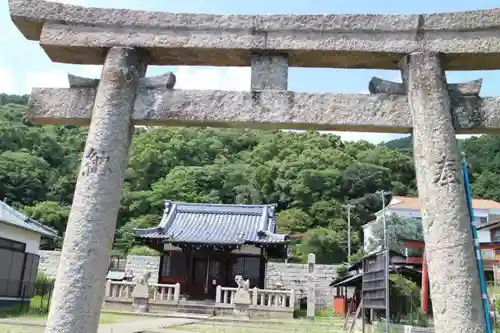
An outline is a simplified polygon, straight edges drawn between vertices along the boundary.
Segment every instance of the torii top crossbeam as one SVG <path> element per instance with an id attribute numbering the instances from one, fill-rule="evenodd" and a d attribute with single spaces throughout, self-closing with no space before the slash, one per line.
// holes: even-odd
<path id="1" fill-rule="evenodd" d="M 58 62 L 81 64 L 103 64 L 107 48 L 115 46 L 130 46 L 148 49 L 151 54 L 151 65 L 249 66 L 252 51 L 285 52 L 289 58 L 289 66 L 359 68 L 398 69 L 398 62 L 404 55 L 417 51 L 424 51 L 445 54 L 447 62 L 443 65 L 450 70 L 500 69 L 500 37 L 498 33 L 500 9 L 438 14 L 390 15 L 231 15 L 185 14 L 133 10 L 90 8 L 36 0 L 9 0 L 11 18 L 27 39 L 39 41 L 51 60 Z"/>
<path id="2" fill-rule="evenodd" d="M 494 19 L 500 10 L 442 14 L 415 15 L 232 15 L 180 14 L 114 9 L 90 8 L 36 0 L 9 0 L 12 20 L 27 38 L 37 40 L 53 61 L 81 64 L 103 64 L 108 50 L 113 46 L 138 47 L 148 51 L 149 64 L 252 66 L 252 92 L 172 90 L 165 80 L 142 79 L 131 118 L 135 124 L 152 125 L 197 125 L 221 127 L 283 128 L 375 132 L 411 133 L 413 124 L 405 85 L 374 78 L 369 85 L 371 94 L 317 94 L 291 92 L 287 90 L 288 66 L 360 67 L 369 68 L 397 68 L 405 55 L 415 50 L 438 51 L 444 54 L 443 67 L 458 69 L 500 68 L 500 35 L 489 29 L 500 25 Z M 56 89 L 36 88 L 32 92 L 28 118 L 35 123 L 89 124 L 98 80 L 81 80 L 69 83 L 73 89 Z M 479 98 L 481 80 L 450 85 L 452 112 L 456 134 L 497 132 L 500 128 L 500 97 Z M 267 59 L 255 55 L 273 54 Z M 483 38 L 475 38 L 481 29 Z"/>

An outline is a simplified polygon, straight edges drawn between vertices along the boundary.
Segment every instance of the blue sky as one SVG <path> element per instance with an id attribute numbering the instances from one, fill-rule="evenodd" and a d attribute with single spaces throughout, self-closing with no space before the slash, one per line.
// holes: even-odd
<path id="1" fill-rule="evenodd" d="M 58 2 L 71 3 L 85 6 L 110 7 L 177 12 L 240 14 L 257 13 L 261 14 L 272 13 L 308 13 L 312 14 L 335 13 L 417 13 L 473 10 L 500 7 L 500 0 L 478 0 L 474 1 L 456 0 L 431 0 L 409 1 L 385 0 L 259 0 L 245 1 L 223 0 L 186 0 L 180 1 L 158 0 L 62 0 Z M 15 27 L 9 18 L 7 0 L 3 0 L 0 6 L 0 92 L 24 94 L 29 92 L 33 86 L 56 87 L 67 87 L 66 73 L 70 72 L 75 74 L 93 77 L 98 77 L 100 68 L 96 66 L 69 65 L 52 63 L 36 42 L 27 41 Z M 400 80 L 398 71 L 329 69 L 309 69 L 291 68 L 289 75 L 289 90 L 312 92 L 331 92 L 354 93 L 367 92 L 368 83 L 372 76 L 376 76 L 392 80 Z M 148 75 L 157 75 L 170 70 L 177 74 L 177 89 L 205 89 L 248 90 L 250 83 L 250 72 L 248 68 L 180 67 L 155 67 L 148 69 Z M 448 82 L 458 82 L 484 78 L 482 96 L 496 95 L 495 87 L 498 85 L 500 77 L 498 71 L 448 72 Z M 386 134 L 340 133 L 344 139 L 354 140 L 362 138 L 374 142 L 389 140 L 397 136 Z"/>

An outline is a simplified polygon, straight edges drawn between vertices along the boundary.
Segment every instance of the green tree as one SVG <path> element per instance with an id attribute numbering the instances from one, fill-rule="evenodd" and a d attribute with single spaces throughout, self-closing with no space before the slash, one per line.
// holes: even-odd
<path id="1" fill-rule="evenodd" d="M 405 254 L 405 247 L 402 241 L 405 240 L 412 240 L 423 241 L 423 233 L 421 221 L 416 219 L 398 216 L 392 213 L 386 213 L 386 224 L 389 249 Z M 384 239 L 383 216 L 378 217 L 373 226 L 372 235 L 369 241 L 369 245 L 368 250 L 371 251 L 382 248 L 384 243 Z"/>
<path id="2" fill-rule="evenodd" d="M 345 261 L 347 257 L 342 236 L 334 231 L 324 228 L 315 228 L 307 231 L 300 242 L 298 255 L 301 257 L 302 262 L 306 262 L 308 253 L 314 253 L 316 256 L 316 264 L 323 264 L 340 263 Z"/>
<path id="3" fill-rule="evenodd" d="M 59 202 L 51 201 L 44 201 L 36 203 L 34 206 L 27 206 L 23 207 L 24 212 L 29 216 L 37 220 L 58 231 L 59 236 L 63 236 L 65 229 L 70 210 L 70 206 L 62 206 Z"/>
<path id="4" fill-rule="evenodd" d="M 146 228 L 155 227 L 160 221 L 160 216 L 156 215 L 144 215 L 137 218 L 133 218 L 118 229 L 116 233 L 115 240 L 115 248 L 119 250 L 123 253 L 128 253 L 134 246 L 136 244 L 133 229 L 138 228 Z"/>
<path id="5" fill-rule="evenodd" d="M 299 233 L 303 233 L 310 229 L 313 225 L 313 218 L 305 212 L 297 208 L 291 208 L 293 209 L 283 210 L 277 214 L 277 225 L 278 231 L 287 234 Z"/>
<path id="6" fill-rule="evenodd" d="M 309 251 L 319 254 L 325 263 L 339 263 L 346 260 L 347 222 L 346 210 L 341 206 L 348 201 L 355 206 L 351 211 L 352 253 L 362 248 L 360 238 L 362 225 L 373 219 L 382 206 L 380 199 L 374 192 L 381 189 L 390 190 L 396 195 L 417 195 L 410 137 L 375 145 L 365 141 L 343 142 L 339 136 L 314 132 L 299 133 L 295 132 L 205 128 L 155 128 L 148 130 L 137 130 L 133 137 L 131 151 L 116 229 L 115 246 L 128 252 L 135 243 L 131 230 L 135 227 L 157 225 L 164 210 L 164 199 L 197 202 L 259 204 L 277 204 L 277 224 L 280 232 L 304 234 L 304 238 L 292 246 L 295 259 L 302 261 Z M 88 128 L 69 125 L 64 126 L 31 124 L 26 117 L 27 96 L 0 94 L 0 198 L 49 225 L 55 227 L 62 236 L 65 230 Z M 475 197 L 500 200 L 500 136 L 484 135 L 459 141 L 459 145 L 468 157 L 473 193 Z"/>

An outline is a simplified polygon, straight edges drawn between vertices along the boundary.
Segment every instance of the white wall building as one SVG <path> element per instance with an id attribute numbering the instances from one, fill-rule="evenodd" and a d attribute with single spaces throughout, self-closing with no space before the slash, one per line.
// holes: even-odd
<path id="1" fill-rule="evenodd" d="M 420 205 L 420 200 L 416 197 L 409 197 L 393 196 L 392 199 L 386 208 L 386 214 L 396 214 L 397 216 L 413 218 L 417 220 L 421 220 Z M 473 209 L 477 227 L 494 221 L 500 220 L 500 203 L 491 200 L 477 199 L 473 199 Z M 377 221 L 373 221 L 363 225 L 364 241 L 364 247 L 366 251 L 370 240 L 373 236 L 373 229 Z M 479 230 L 478 233 L 479 242 L 491 242 L 491 234 L 489 230 Z M 383 211 L 380 211 L 375 214 L 380 217 Z"/>
<path id="2" fill-rule="evenodd" d="M 0 201 L 0 307 L 8 307 L 20 302 L 29 301 L 33 294 L 38 269 L 40 241 L 42 237 L 48 237 L 53 238 L 58 236 L 56 231 L 30 218 L 6 204 L 5 202 Z"/>

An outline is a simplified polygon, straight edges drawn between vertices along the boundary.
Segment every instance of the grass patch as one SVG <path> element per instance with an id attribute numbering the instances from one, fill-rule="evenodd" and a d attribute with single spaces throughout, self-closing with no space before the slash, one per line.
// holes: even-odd
<path id="1" fill-rule="evenodd" d="M 295 320 L 285 324 L 276 324 L 266 323 L 265 321 L 259 322 L 240 322 L 236 325 L 235 323 L 215 323 L 191 324 L 172 327 L 172 328 L 159 331 L 167 333 L 171 331 L 180 331 L 206 333 L 272 333 L 276 332 L 299 333 L 307 332 L 310 333 L 330 333 L 341 332 L 341 326 L 318 325 L 318 323 L 307 320 Z"/>
<path id="2" fill-rule="evenodd" d="M 99 324 L 110 324 L 123 322 L 127 322 L 141 320 L 145 320 L 145 318 L 141 316 L 125 315 L 105 313 L 101 313 L 100 317 Z M 42 321 L 47 319 L 47 315 L 41 315 L 31 314 L 29 315 L 25 315 L 8 318 L 20 322 L 25 321 L 29 322 L 30 321 Z"/>
<path id="3" fill-rule="evenodd" d="M 4 309 L 0 309 L 0 318 L 12 318 L 21 317 L 40 318 L 44 319 L 46 315 L 46 311 L 40 311 L 39 309 L 28 307 L 30 306 L 24 305 L 26 306 L 17 306 L 9 308 Z"/>
<path id="4" fill-rule="evenodd" d="M 249 333 L 276 332 L 299 333 L 303 332 L 314 333 L 332 333 L 332 329 L 325 327 L 320 328 L 304 327 L 273 326 L 257 327 L 223 327 L 215 325 L 193 324 L 189 325 L 172 327 L 172 331 L 185 331 L 189 332 L 210 333 Z M 170 330 L 166 330 L 165 333 L 166 333 Z"/>
<path id="5" fill-rule="evenodd" d="M 495 298 L 493 297 L 499 298 L 500 296 L 500 286 L 495 285 L 492 283 L 488 283 L 487 285 L 487 289 L 488 297 L 491 298 Z"/>
<path id="6" fill-rule="evenodd" d="M 25 325 L 24 326 L 23 321 L 27 323 L 35 321 L 40 321 L 42 325 L 44 320 L 46 320 L 46 316 L 25 315 L 23 316 L 18 316 L 11 319 L 15 321 L 20 323 L 18 325 L 6 324 L 2 324 L 0 321 L 0 333 L 42 333 L 46 330 L 44 326 Z M 107 324 L 112 324 L 126 322 L 130 322 L 140 320 L 144 320 L 144 317 L 139 316 L 102 313 L 100 317 L 99 323 L 100 325 Z"/>
<path id="7" fill-rule="evenodd" d="M 1 325 L 0 323 L 0 333 L 43 333 L 45 328 L 41 327 L 26 326 L 18 325 Z"/>
<path id="8" fill-rule="evenodd" d="M 102 324 L 111 324 L 115 323 L 128 322 L 142 320 L 147 320 L 147 317 L 141 316 L 125 315 L 106 313 L 101 313 L 99 323 Z"/>
<path id="9" fill-rule="evenodd" d="M 42 319 L 47 315 L 49 307 L 49 298 L 41 296 L 34 296 L 29 304 L 21 304 L 8 308 L 4 308 L 0 309 L 0 318 L 28 317 L 33 318 L 31 319 L 40 318 Z"/>

